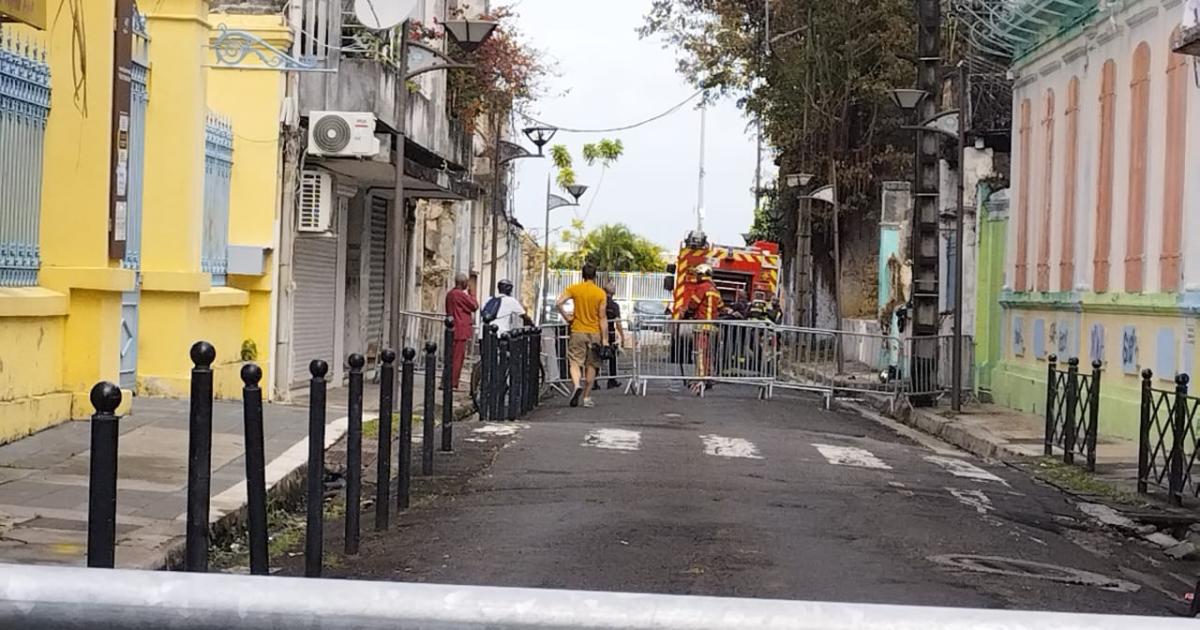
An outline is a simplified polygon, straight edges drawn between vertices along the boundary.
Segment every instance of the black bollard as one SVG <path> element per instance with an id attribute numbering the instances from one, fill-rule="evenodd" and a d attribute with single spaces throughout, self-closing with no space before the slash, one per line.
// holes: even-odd
<path id="1" fill-rule="evenodd" d="M 363 385 L 363 369 L 366 359 L 360 354 L 355 353 L 348 357 L 349 372 L 347 448 L 346 479 L 344 552 L 348 555 L 358 554 L 361 532 L 362 446 Z"/>
<path id="2" fill-rule="evenodd" d="M 410 504 L 411 468 L 412 452 L 411 448 L 412 436 L 414 369 L 415 348 L 407 347 L 402 352 L 403 356 L 401 378 L 399 421 L 398 485 L 397 496 L 397 505 L 400 510 L 406 510 Z"/>
<path id="3" fill-rule="evenodd" d="M 87 543 L 87 566 L 91 568 L 113 568 L 115 563 L 117 488 L 118 419 L 114 412 L 120 406 L 122 395 L 120 388 L 111 382 L 99 382 L 90 391 L 90 400 L 96 411 L 91 418 L 90 435 L 91 439 Z"/>
<path id="4" fill-rule="evenodd" d="M 529 373 L 527 380 L 527 390 L 526 403 L 527 411 L 532 412 L 536 407 L 537 401 L 537 397 L 540 387 L 539 379 L 541 360 L 541 348 L 542 332 L 540 328 L 533 328 L 530 337 L 530 350 Z"/>
<path id="5" fill-rule="evenodd" d="M 511 338 L 509 333 L 505 332 L 498 337 L 498 360 L 496 373 L 493 379 L 493 420 L 512 420 L 506 402 L 509 389 L 509 382 L 511 354 Z"/>
<path id="6" fill-rule="evenodd" d="M 481 421 L 487 422 L 491 420 L 492 402 L 492 383 L 495 370 L 496 341 L 495 328 L 486 318 L 482 328 L 480 347 L 480 355 L 481 385 L 477 401 L 478 410 Z"/>
<path id="7" fill-rule="evenodd" d="M 441 435 L 441 451 L 446 452 L 452 452 L 453 448 L 452 428 L 453 424 L 454 390 L 457 385 L 453 380 L 454 343 L 454 319 L 447 316 L 445 323 L 442 384 L 443 390 L 442 398 L 443 412 L 443 419 Z"/>
<path id="8" fill-rule="evenodd" d="M 191 376 L 190 407 L 186 537 L 185 544 L 185 572 L 207 572 L 208 568 L 212 427 L 213 391 L 213 375 L 211 366 L 215 358 L 215 348 L 207 342 L 195 342 L 190 351 L 190 356 L 194 364 Z"/>
<path id="9" fill-rule="evenodd" d="M 266 501 L 264 436 L 263 423 L 263 398 L 259 384 L 263 375 L 261 368 L 252 362 L 242 366 L 244 424 L 246 481 L 247 485 L 247 525 L 251 575 L 269 575 L 268 529 Z"/>
<path id="10" fill-rule="evenodd" d="M 394 377 L 396 353 L 390 349 L 384 349 L 381 353 L 380 395 L 377 444 L 377 465 L 375 515 L 375 531 L 384 531 L 388 528 L 390 517 L 390 487 L 391 482 L 390 471 L 392 452 L 391 436 L 394 394 Z"/>
<path id="11" fill-rule="evenodd" d="M 513 331 L 510 337 L 510 392 L 508 402 L 507 418 L 514 419 L 519 418 L 522 414 L 522 401 L 526 331 L 522 327 Z"/>
<path id="12" fill-rule="evenodd" d="M 325 468 L 324 464 L 326 401 L 326 384 L 325 377 L 328 371 L 328 364 L 321 360 L 313 360 L 310 364 L 311 379 L 310 384 L 309 447 L 307 474 L 307 507 L 305 558 L 305 577 L 320 577 L 322 573 L 323 537 L 323 505 Z"/>
<path id="13" fill-rule="evenodd" d="M 436 398 L 436 376 L 437 344 L 432 342 L 426 342 L 425 347 L 424 401 L 423 422 L 422 463 L 422 476 L 431 476 L 433 472 L 435 441 Z"/>

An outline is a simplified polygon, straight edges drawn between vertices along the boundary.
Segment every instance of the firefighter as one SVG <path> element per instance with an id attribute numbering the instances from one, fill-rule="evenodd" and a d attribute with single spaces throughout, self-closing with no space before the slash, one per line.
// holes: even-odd
<path id="1" fill-rule="evenodd" d="M 699 264 L 694 269 L 694 277 L 685 309 L 685 319 L 709 322 L 717 320 L 724 307 L 719 293 L 712 281 L 712 268 L 707 264 Z M 693 333 L 695 356 L 696 374 L 699 379 L 692 386 L 693 393 L 700 395 L 712 385 L 707 380 L 713 373 L 713 349 L 716 334 L 715 325 L 711 323 L 704 323 L 696 326 Z"/>

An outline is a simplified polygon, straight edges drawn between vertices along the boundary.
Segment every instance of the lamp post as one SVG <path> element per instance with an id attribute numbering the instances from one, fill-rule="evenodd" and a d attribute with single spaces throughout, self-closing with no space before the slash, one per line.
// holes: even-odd
<path id="1" fill-rule="evenodd" d="M 388 235 L 389 275 L 391 279 L 392 297 L 389 309 L 389 344 L 395 346 L 401 341 L 401 329 L 402 297 L 407 297 L 407 283 L 403 261 L 406 221 L 405 191 L 404 187 L 408 81 L 425 73 L 442 70 L 473 68 L 470 64 L 458 63 L 442 52 L 423 44 L 409 41 L 410 21 L 404 21 L 400 27 L 401 31 L 398 61 L 399 80 L 396 88 L 397 110 L 395 161 L 394 210 Z M 468 52 L 476 49 L 490 37 L 496 26 L 495 22 L 479 20 L 458 20 L 444 23 L 446 31 L 459 47 Z M 393 386 L 398 386 L 399 369 L 395 371 L 397 379 Z"/>
<path id="2" fill-rule="evenodd" d="M 492 199 L 491 205 L 492 225 L 490 268 L 490 281 L 487 289 L 489 293 L 494 290 L 497 280 L 499 217 L 500 197 L 500 171 L 503 166 L 517 159 L 544 157 L 543 149 L 558 129 L 547 127 L 533 127 L 524 129 L 523 133 L 534 143 L 538 151 L 535 155 L 522 146 L 501 139 L 499 119 L 497 120 L 494 131 L 495 137 L 492 162 L 493 166 Z"/>
<path id="3" fill-rule="evenodd" d="M 788 312 L 799 314 L 802 304 L 805 316 L 793 321 L 797 325 L 802 326 L 809 325 L 807 321 L 814 310 L 811 297 L 811 292 L 803 280 L 806 276 L 811 279 L 812 270 L 811 261 L 811 223 L 808 210 L 808 201 L 802 193 L 797 198 L 797 215 L 795 246 L 793 261 L 792 280 L 793 296 L 796 303 Z M 815 175 L 809 173 L 792 173 L 784 176 L 785 185 L 791 189 L 805 190 Z M 806 303 L 805 297 L 809 297 Z"/>
<path id="4" fill-rule="evenodd" d="M 574 201 L 552 194 L 550 190 L 551 180 L 548 172 L 547 181 L 547 201 L 545 213 L 543 262 L 540 294 L 541 298 L 538 308 L 538 324 L 541 325 L 545 319 L 546 305 L 548 301 L 548 275 L 549 259 L 550 215 L 551 211 L 561 207 L 578 206 L 580 197 L 587 191 L 587 185 L 574 184 L 567 187 L 568 193 L 573 197 Z"/>
<path id="5" fill-rule="evenodd" d="M 964 119 L 968 110 L 966 65 L 960 61 L 957 68 L 958 92 L 958 108 L 940 113 L 914 127 L 905 126 L 920 133 L 933 132 L 957 141 L 958 169 L 955 218 L 955 257 L 953 273 L 955 281 L 953 315 L 953 334 L 951 389 L 952 411 L 961 411 L 962 402 L 963 352 L 963 305 L 965 178 L 965 154 L 969 120 Z M 903 110 L 916 112 L 917 106 L 927 97 L 927 92 L 911 89 L 892 90 L 892 101 Z"/>

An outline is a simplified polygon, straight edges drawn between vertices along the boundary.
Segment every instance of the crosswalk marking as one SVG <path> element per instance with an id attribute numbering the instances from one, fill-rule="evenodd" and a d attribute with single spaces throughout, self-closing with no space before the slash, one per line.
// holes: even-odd
<path id="1" fill-rule="evenodd" d="M 704 453 L 708 455 L 731 458 L 762 459 L 756 446 L 746 439 L 725 437 L 711 434 L 699 436 L 704 444 Z"/>
<path id="2" fill-rule="evenodd" d="M 641 432 L 621 429 L 602 428 L 589 431 L 585 437 L 582 445 L 584 446 L 611 450 L 636 451 L 640 449 L 641 441 Z"/>
<path id="3" fill-rule="evenodd" d="M 890 466 L 865 449 L 851 447 L 820 444 L 812 444 L 826 459 L 831 464 L 873 469 L 890 470 Z"/>
<path id="4" fill-rule="evenodd" d="M 968 461 L 956 458 L 936 456 L 926 456 L 925 460 L 946 470 L 956 477 L 965 478 L 981 481 L 997 482 L 1004 484 L 1004 480 L 992 473 L 976 466 Z"/>
<path id="5" fill-rule="evenodd" d="M 980 514 L 986 515 L 994 509 L 992 502 L 981 490 L 963 490 L 951 488 L 946 488 L 956 499 L 965 505 L 974 509 Z"/>

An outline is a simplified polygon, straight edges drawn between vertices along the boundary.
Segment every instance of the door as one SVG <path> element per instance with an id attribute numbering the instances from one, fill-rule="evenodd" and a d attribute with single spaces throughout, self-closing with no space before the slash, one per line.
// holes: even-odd
<path id="1" fill-rule="evenodd" d="M 312 377 L 308 367 L 313 359 L 321 359 L 333 366 L 335 349 L 335 335 L 341 327 L 334 314 L 338 288 L 340 284 L 337 280 L 338 237 L 331 235 L 300 235 L 295 241 L 293 278 L 295 285 L 292 340 L 292 369 L 291 386 L 296 387 L 304 386 Z"/>
<path id="2" fill-rule="evenodd" d="M 126 254 L 121 266 L 134 271 L 135 281 L 133 290 L 123 293 L 119 333 L 119 386 L 125 389 L 135 390 L 137 375 L 137 355 L 141 277 L 140 272 L 140 256 L 142 213 L 142 194 L 144 178 L 144 151 L 148 94 L 147 87 L 148 67 L 137 58 L 133 62 L 130 126 L 129 134 L 130 152 L 128 164 L 127 195 Z"/>
<path id="3" fill-rule="evenodd" d="M 364 341 L 368 356 L 376 357 L 383 346 L 384 327 L 386 303 L 387 237 L 389 222 L 389 200 L 379 197 L 372 197 L 369 210 L 369 220 L 370 224 L 368 248 L 368 282 L 366 339 Z"/>

